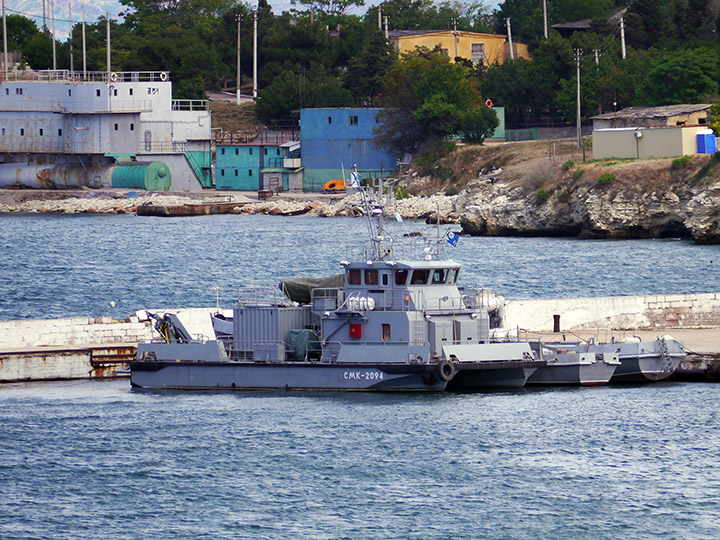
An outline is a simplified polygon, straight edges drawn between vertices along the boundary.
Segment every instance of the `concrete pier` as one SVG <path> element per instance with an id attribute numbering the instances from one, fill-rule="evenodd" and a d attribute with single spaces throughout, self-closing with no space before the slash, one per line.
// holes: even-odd
<path id="1" fill-rule="evenodd" d="M 506 327 L 520 329 L 529 337 L 552 333 L 559 314 L 560 333 L 570 333 L 585 338 L 593 337 L 598 341 L 608 341 L 612 338 L 635 336 L 648 341 L 667 334 L 684 343 L 690 355 L 682 365 L 677 375 L 686 374 L 689 379 L 720 380 L 720 293 L 555 299 L 513 300 L 506 303 Z M 0 383 L 8 382 L 107 377 L 117 376 L 133 356 L 137 343 L 158 338 L 144 311 L 139 311 L 121 322 L 107 317 L 91 318 L 81 317 L 47 320 L 0 321 Z M 191 335 L 211 338 L 213 334 L 210 316 L 216 308 L 168 309 L 149 310 L 155 313 L 176 313 Z"/>

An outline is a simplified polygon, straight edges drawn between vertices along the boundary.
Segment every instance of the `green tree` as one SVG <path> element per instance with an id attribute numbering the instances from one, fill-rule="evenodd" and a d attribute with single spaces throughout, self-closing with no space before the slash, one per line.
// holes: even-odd
<path id="1" fill-rule="evenodd" d="M 713 77 L 718 71 L 718 58 L 715 51 L 707 49 L 696 50 L 684 50 L 669 54 L 656 63 L 638 89 L 638 98 L 643 104 L 652 105 L 659 105 L 689 103 L 698 103 L 704 95 L 718 93 L 718 83 Z"/>
<path id="2" fill-rule="evenodd" d="M 322 68 L 314 68 L 310 72 L 297 66 L 293 69 L 284 69 L 277 75 L 269 85 L 259 90 L 259 96 L 256 108 L 256 115 L 259 120 L 265 123 L 284 121 L 296 121 L 299 117 L 299 110 L 304 107 L 345 107 L 353 105 L 352 96 L 348 90 L 342 88 L 340 81 Z"/>
<path id="3" fill-rule="evenodd" d="M 371 27 L 364 35 L 359 55 L 349 59 L 344 77 L 345 86 L 358 98 L 374 98 L 379 94 L 382 88 L 382 81 L 386 73 L 392 66 L 396 60 L 396 52 L 394 46 L 387 41 L 379 30 Z"/>
<path id="4" fill-rule="evenodd" d="M 386 73 L 381 98 L 382 111 L 378 115 L 379 126 L 376 130 L 376 142 L 379 146 L 401 152 L 414 152 L 422 145 L 455 134 L 466 132 L 475 136 L 485 133 L 483 122 L 492 120 L 481 113 L 476 113 L 476 109 L 484 107 L 477 85 L 469 76 L 468 70 L 461 64 L 452 64 L 446 55 L 431 52 L 426 49 L 417 49 L 414 53 L 404 53 L 401 59 Z"/>
<path id="5" fill-rule="evenodd" d="M 34 21 L 21 15 L 11 14 L 6 16 L 6 22 L 8 37 L 8 48 L 11 50 L 20 50 L 28 40 L 36 36 L 41 33 Z M 3 31 L 0 28 L 0 37 Z"/>

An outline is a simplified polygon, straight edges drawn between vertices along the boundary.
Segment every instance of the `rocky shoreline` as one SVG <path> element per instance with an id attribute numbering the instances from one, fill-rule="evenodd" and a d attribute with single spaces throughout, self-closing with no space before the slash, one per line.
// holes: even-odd
<path id="1" fill-rule="evenodd" d="M 597 163 L 546 171 L 542 183 L 530 176 L 518 178 L 498 170 L 478 174 L 453 196 L 438 190 L 432 195 L 395 199 L 392 207 L 386 210 L 390 218 L 396 212 L 404 219 L 422 219 L 434 222 L 438 215 L 442 223 L 456 223 L 464 234 L 496 236 L 559 236 L 589 238 L 683 238 L 709 244 L 720 244 L 720 178 L 711 174 L 700 179 L 693 171 L 674 171 L 668 160 L 657 160 L 632 169 L 621 164 L 610 168 L 605 164 Z M 125 190 L 100 190 L 85 189 L 73 191 L 0 190 L 0 213 L 136 213 L 139 207 L 148 205 L 165 207 L 238 203 L 229 213 L 319 217 L 359 216 L 363 213 L 359 194 L 336 195 L 283 193 L 266 200 L 258 200 L 255 193 L 194 192 L 190 193 L 153 193 Z M 424 180 L 416 175 L 406 175 L 402 182 L 407 186 Z M 611 182 L 604 183 L 602 178 L 611 178 Z"/>

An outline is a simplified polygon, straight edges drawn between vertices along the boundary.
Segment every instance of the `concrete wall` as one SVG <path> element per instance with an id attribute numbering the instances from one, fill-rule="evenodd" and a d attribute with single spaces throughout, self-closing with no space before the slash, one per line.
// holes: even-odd
<path id="1" fill-rule="evenodd" d="M 501 64 L 510 57 L 509 46 L 506 35 L 490 34 L 471 32 L 444 30 L 445 31 L 429 32 L 391 37 L 392 40 L 399 52 L 410 52 L 419 46 L 433 50 L 437 45 L 446 50 L 452 60 L 455 56 L 455 40 L 457 35 L 457 56 L 473 61 L 472 50 L 472 44 L 483 44 L 484 61 L 487 66 L 497 62 Z M 514 54 L 516 58 L 530 58 L 527 44 L 513 41 Z"/>
<path id="2" fill-rule="evenodd" d="M 561 330 L 592 328 L 620 329 L 699 327 L 720 325 L 720 293 L 608 297 L 569 299 L 544 299 L 508 301 L 506 305 L 506 327 L 518 327 L 532 331 L 549 332 L 553 330 L 553 315 L 559 314 Z"/>
<path id="3" fill-rule="evenodd" d="M 100 345 L 135 344 L 158 337 L 151 323 L 147 321 L 141 321 L 142 313 L 137 312 L 124 321 L 116 321 L 108 317 L 79 317 L 45 320 L 27 320 L 0 321 L 0 353 L 19 349 L 42 347 L 66 347 L 72 345 Z M 176 313 L 191 334 L 197 334 L 208 338 L 213 336 L 210 314 L 216 312 L 215 308 L 195 308 L 179 310 L 151 310 L 155 313 Z"/>
<path id="4" fill-rule="evenodd" d="M 674 127 L 650 128 L 622 128 L 593 130 L 593 159 L 619 158 L 628 159 L 639 159 L 673 157 L 697 154 L 697 134 L 708 129 L 706 126 L 672 126 Z M 641 136 L 637 136 L 638 132 Z"/>

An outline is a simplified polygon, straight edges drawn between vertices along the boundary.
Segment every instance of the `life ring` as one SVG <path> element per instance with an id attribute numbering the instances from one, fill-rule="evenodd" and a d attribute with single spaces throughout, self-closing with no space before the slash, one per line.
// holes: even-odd
<path id="1" fill-rule="evenodd" d="M 167 73 L 165 72 L 161 72 L 160 75 L 160 80 L 163 81 L 167 81 L 168 77 Z"/>
<path id="2" fill-rule="evenodd" d="M 491 99 L 487 99 L 485 103 L 485 105 L 489 108 L 493 107 L 493 103 Z"/>
<path id="3" fill-rule="evenodd" d="M 118 75 L 116 72 L 112 72 L 110 75 L 110 81 L 112 82 L 116 82 L 118 79 Z"/>
<path id="4" fill-rule="evenodd" d="M 437 370 L 438 375 L 443 381 L 448 382 L 452 380 L 456 372 L 455 365 L 451 362 L 447 360 L 442 360 L 438 363 Z"/>

